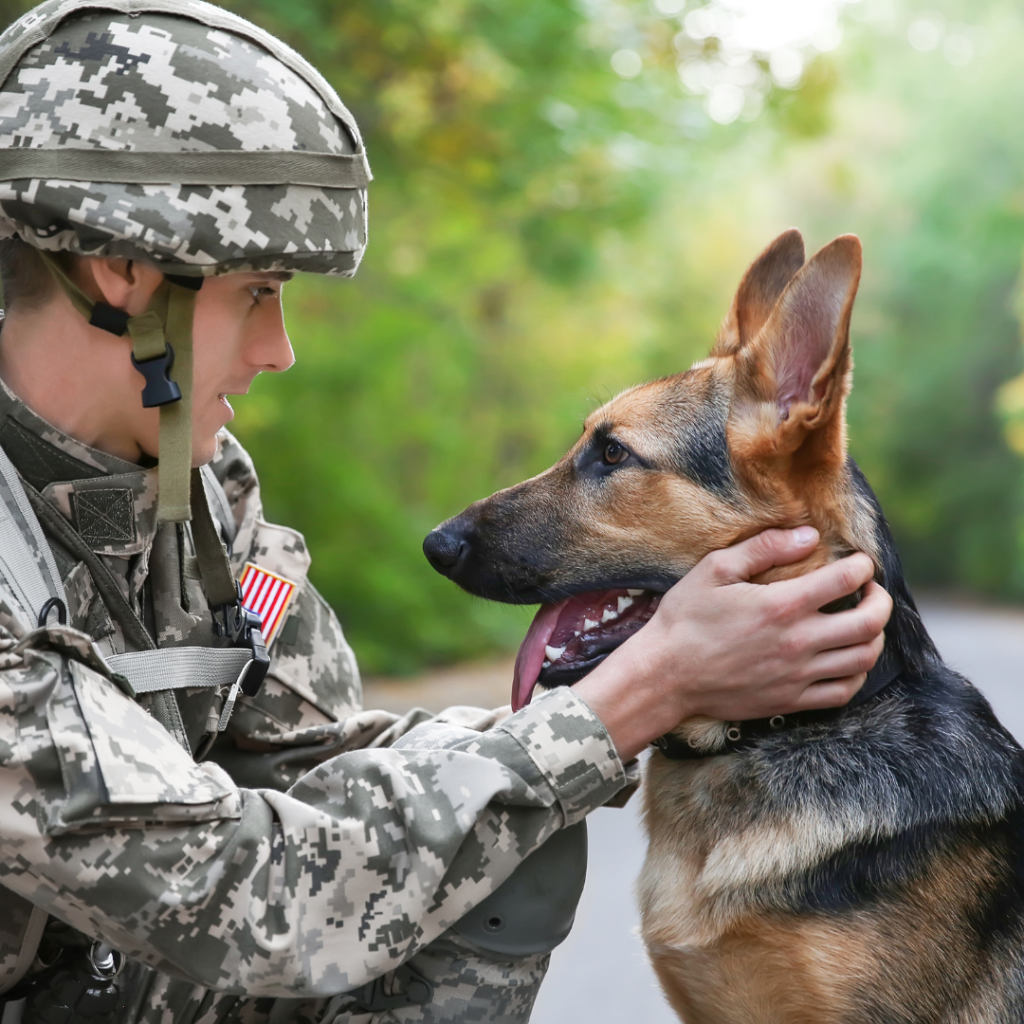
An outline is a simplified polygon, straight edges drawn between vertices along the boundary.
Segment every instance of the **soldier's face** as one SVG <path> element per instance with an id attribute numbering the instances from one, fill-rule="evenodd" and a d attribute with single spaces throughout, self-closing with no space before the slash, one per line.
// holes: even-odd
<path id="1" fill-rule="evenodd" d="M 193 407 L 193 456 L 195 466 L 208 462 L 216 452 L 216 432 L 233 418 L 230 396 L 247 392 L 254 378 L 262 371 L 281 372 L 292 365 L 294 357 L 284 322 L 282 307 L 282 289 L 290 274 L 240 272 L 206 279 L 197 295 L 193 328 L 194 362 Z"/>
<path id="2" fill-rule="evenodd" d="M 216 433 L 234 417 L 229 396 L 246 393 L 255 377 L 263 371 L 281 372 L 293 364 L 294 357 L 283 319 L 282 289 L 290 274 L 240 272 L 206 279 L 197 294 L 193 324 L 193 466 L 208 463 L 216 453 Z M 142 451 L 154 457 L 158 455 L 159 418 L 157 409 L 143 409 L 133 404 L 137 445 Z M 132 370 L 131 374 L 136 391 L 141 382 L 139 375 Z M 142 310 L 145 302 L 137 302 Z"/>
<path id="3" fill-rule="evenodd" d="M 131 340 L 88 325 L 61 293 L 49 305 L 37 307 L 12 307 L 4 327 L 5 344 L 0 356 L 4 380 L 38 413 L 79 440 L 132 462 L 142 455 L 159 456 L 159 409 L 142 407 L 140 400 L 143 378 L 130 363 Z M 216 432 L 234 417 L 229 396 L 246 392 L 258 372 L 285 370 L 295 361 L 282 316 L 281 293 L 288 274 L 240 272 L 206 279 L 196 298 L 193 326 L 193 465 L 206 464 L 216 453 Z M 152 266 L 125 260 L 86 257 L 73 268 L 78 283 L 95 301 L 100 299 L 135 316 L 144 312 L 164 276 Z"/>

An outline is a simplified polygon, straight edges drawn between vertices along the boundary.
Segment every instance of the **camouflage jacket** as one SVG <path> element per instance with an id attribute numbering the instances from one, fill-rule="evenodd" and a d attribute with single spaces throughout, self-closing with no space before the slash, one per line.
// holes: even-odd
<path id="1" fill-rule="evenodd" d="M 69 626 L 23 633 L 0 603 L 0 984 L 12 973 L 31 904 L 147 965 L 207 988 L 253 995 L 304 997 L 341 993 L 385 972 L 435 938 L 489 893 L 555 830 L 605 803 L 626 782 L 623 768 L 600 721 L 567 687 L 543 697 L 516 715 L 457 707 L 435 717 L 420 709 L 402 717 L 361 709 L 360 676 L 336 618 L 306 577 L 310 558 L 299 533 L 263 522 L 256 475 L 244 450 L 224 431 L 218 456 L 208 469 L 208 490 L 236 571 L 248 559 L 301 584 L 273 648 L 271 672 L 257 697 L 240 697 L 226 732 L 200 764 L 106 673 L 101 655 L 124 652 L 126 642 L 82 560 L 51 541 L 69 603 Z M 155 522 L 155 472 L 89 448 L 48 425 L 0 385 L 0 444 L 21 475 L 68 519 L 109 570 L 159 647 L 214 644 L 211 615 L 199 583 L 188 529 Z M 224 692 L 184 689 L 173 691 L 193 750 L 217 728 Z"/>

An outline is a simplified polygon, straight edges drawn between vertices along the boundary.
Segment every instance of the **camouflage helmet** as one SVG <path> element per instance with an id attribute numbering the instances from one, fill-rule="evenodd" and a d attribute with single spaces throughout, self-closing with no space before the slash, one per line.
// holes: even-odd
<path id="1" fill-rule="evenodd" d="M 93 327 L 132 338 L 132 362 L 143 376 L 142 406 L 160 408 L 158 518 L 178 522 L 192 518 L 192 501 L 203 488 L 192 489 L 192 326 L 196 291 L 206 276 L 235 271 L 303 271 L 352 276 L 366 244 L 366 187 L 371 177 L 355 121 L 325 79 L 291 49 L 246 21 L 201 0 L 49 0 L 24 15 L 0 36 L 0 238 L 16 238 L 36 248 L 73 305 Z M 145 313 L 135 316 L 88 298 L 53 255 L 58 252 L 149 261 L 165 274 Z"/>
<path id="2" fill-rule="evenodd" d="M 329 84 L 292 49 L 243 19 L 201 0 L 49 0 L 23 16 L 0 35 L 0 238 L 16 236 L 38 249 L 147 260 L 174 275 L 203 276 L 237 270 L 307 271 L 352 276 L 366 244 L 366 188 L 370 175 L 356 123 Z"/>

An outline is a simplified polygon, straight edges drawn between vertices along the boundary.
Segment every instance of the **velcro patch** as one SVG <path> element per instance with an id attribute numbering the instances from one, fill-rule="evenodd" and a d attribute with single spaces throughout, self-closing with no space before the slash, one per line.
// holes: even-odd
<path id="1" fill-rule="evenodd" d="M 97 489 L 73 491 L 70 496 L 78 531 L 85 541 L 91 544 L 130 543 L 135 541 L 135 531 L 132 489 L 124 488 Z"/>
<path id="2" fill-rule="evenodd" d="M 262 623 L 262 631 L 266 648 L 270 647 L 284 621 L 290 603 L 297 589 L 297 584 L 249 561 L 245 566 L 240 579 L 243 606 L 248 610 L 260 616 Z"/>

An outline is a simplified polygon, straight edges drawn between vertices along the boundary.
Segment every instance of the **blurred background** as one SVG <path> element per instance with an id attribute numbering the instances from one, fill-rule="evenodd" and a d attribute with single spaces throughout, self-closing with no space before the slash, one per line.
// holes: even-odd
<path id="1" fill-rule="evenodd" d="M 585 414 L 627 384 L 682 369 L 706 352 L 744 267 L 782 228 L 800 226 L 812 251 L 840 232 L 857 232 L 865 242 L 866 272 L 854 320 L 856 384 L 851 403 L 851 444 L 892 521 L 911 579 L 917 586 L 1013 601 L 1024 599 L 1024 403 L 1018 293 L 1024 238 L 1024 8 L 1007 0 L 515 0 L 230 0 L 226 5 L 288 40 L 328 76 L 361 124 L 375 175 L 370 198 L 371 245 L 356 280 L 299 279 L 287 286 L 286 312 L 299 363 L 283 378 L 263 377 L 238 405 L 235 429 L 260 468 L 268 517 L 303 529 L 314 555 L 312 578 L 336 608 L 366 672 L 400 674 L 515 649 L 531 612 L 472 600 L 431 570 L 419 550 L 426 531 L 473 500 L 545 468 L 573 441 Z M 0 0 L 4 24 L 32 4 Z"/>
<path id="2" fill-rule="evenodd" d="M 366 674 L 392 676 L 367 687 L 367 704 L 395 708 L 507 701 L 510 664 L 533 611 L 477 602 L 431 571 L 419 549 L 426 531 L 472 501 L 542 470 L 565 451 L 589 411 L 632 382 L 683 369 L 706 353 L 745 266 L 779 231 L 801 227 L 811 252 L 844 231 L 863 238 L 867 263 L 853 326 L 856 372 L 850 408 L 851 447 L 883 502 L 939 649 L 990 696 L 1000 717 L 1024 741 L 1024 709 L 1018 691 L 1024 654 L 1024 386 L 1020 286 L 1024 236 L 1024 5 L 1002 0 L 230 0 L 226 5 L 288 40 L 331 80 L 362 126 L 375 177 L 370 196 L 371 245 L 355 280 L 298 279 L 287 286 L 286 314 L 299 362 L 285 377 L 263 377 L 238 404 L 234 428 L 260 468 L 268 517 L 303 529 L 313 553 L 312 579 L 337 609 Z M 591 861 L 577 926 L 556 957 L 533 1018 L 536 1024 L 578 1019 L 671 1024 L 638 940 L 630 888 L 644 853 L 635 799 L 625 811 L 602 809 L 590 817 Z M 0 25 L 33 4 L 0 0 Z"/>

